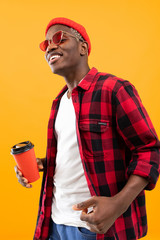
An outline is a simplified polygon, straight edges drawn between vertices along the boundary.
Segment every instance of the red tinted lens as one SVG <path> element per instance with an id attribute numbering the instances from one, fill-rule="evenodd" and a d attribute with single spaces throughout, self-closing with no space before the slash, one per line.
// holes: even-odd
<path id="1" fill-rule="evenodd" d="M 62 37 L 62 33 L 63 35 L 62 31 L 58 31 L 60 32 L 55 33 L 52 38 L 54 44 L 60 44 Z"/>
<path id="2" fill-rule="evenodd" d="M 63 34 L 63 32 L 61 31 L 59 31 L 53 35 L 52 39 L 53 43 L 57 45 L 58 44 L 60 44 Z M 40 42 L 40 46 L 39 44 L 41 50 L 43 51 L 47 51 L 46 50 L 49 44 L 48 42 L 50 41 L 47 40 L 43 41 L 41 44 Z"/>
<path id="3" fill-rule="evenodd" d="M 46 50 L 48 46 L 48 40 L 43 41 L 41 44 L 40 42 L 40 46 L 39 44 L 41 50 L 43 51 L 47 51 Z"/>

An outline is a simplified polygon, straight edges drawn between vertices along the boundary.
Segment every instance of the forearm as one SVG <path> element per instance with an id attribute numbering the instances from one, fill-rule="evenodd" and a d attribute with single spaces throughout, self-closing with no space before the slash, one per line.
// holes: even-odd
<path id="1" fill-rule="evenodd" d="M 141 191 L 145 188 L 149 181 L 144 178 L 136 175 L 131 175 L 128 180 L 128 181 L 122 190 L 117 194 L 113 197 L 117 200 L 118 205 L 120 206 L 119 211 L 119 215 L 123 214 L 128 208 L 133 201 Z"/>

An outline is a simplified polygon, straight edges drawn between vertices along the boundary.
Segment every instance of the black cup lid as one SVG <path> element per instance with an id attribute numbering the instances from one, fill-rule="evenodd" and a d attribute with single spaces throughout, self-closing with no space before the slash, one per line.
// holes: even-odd
<path id="1" fill-rule="evenodd" d="M 16 155 L 14 154 L 19 154 L 27 151 L 33 148 L 35 146 L 29 141 L 24 141 L 26 142 L 22 142 L 15 145 L 11 148 L 11 154 Z"/>

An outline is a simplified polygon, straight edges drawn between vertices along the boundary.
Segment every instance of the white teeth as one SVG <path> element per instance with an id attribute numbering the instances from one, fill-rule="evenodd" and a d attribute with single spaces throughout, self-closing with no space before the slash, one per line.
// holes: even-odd
<path id="1" fill-rule="evenodd" d="M 57 55 L 53 55 L 55 56 L 51 56 L 50 59 L 51 60 L 56 59 L 54 58 L 59 58 L 61 56 Z"/>

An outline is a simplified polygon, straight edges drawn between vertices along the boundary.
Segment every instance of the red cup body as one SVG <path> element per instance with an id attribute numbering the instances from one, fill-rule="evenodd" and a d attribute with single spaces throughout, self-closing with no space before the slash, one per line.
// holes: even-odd
<path id="1" fill-rule="evenodd" d="M 18 168 L 22 173 L 24 177 L 28 180 L 29 183 L 31 183 L 39 179 L 40 177 L 37 164 L 36 158 L 34 150 L 34 148 L 31 149 L 22 153 L 17 154 L 13 154 L 13 156 L 17 164 Z"/>

